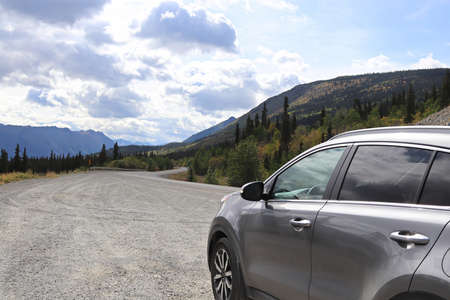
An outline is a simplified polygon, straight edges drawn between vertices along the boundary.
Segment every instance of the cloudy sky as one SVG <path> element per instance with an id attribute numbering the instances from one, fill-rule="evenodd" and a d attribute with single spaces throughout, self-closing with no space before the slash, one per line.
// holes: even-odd
<path id="1" fill-rule="evenodd" d="M 150 1 L 140 0 L 0 0 L 0 123 L 23 125 L 48 125 L 80 130 L 92 129 L 102 131 L 112 138 L 155 144 L 181 140 L 233 115 L 238 116 L 269 97 L 301 83 L 343 75 L 406 69 L 450 66 L 450 0 L 353 1 L 235 0 Z"/>

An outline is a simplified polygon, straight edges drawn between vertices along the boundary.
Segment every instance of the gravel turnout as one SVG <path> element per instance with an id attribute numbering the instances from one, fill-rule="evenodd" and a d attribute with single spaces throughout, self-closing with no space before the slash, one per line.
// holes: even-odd
<path id="1" fill-rule="evenodd" d="M 223 195 L 238 190 L 234 188 L 170 180 L 162 177 L 175 171 L 155 172 L 143 172 L 97 171 L 63 176 L 53 179 L 34 179 L 0 186 L 0 299 L 213 299 L 210 284 L 206 256 L 207 235 L 210 223 L 218 208 L 219 201 Z"/>

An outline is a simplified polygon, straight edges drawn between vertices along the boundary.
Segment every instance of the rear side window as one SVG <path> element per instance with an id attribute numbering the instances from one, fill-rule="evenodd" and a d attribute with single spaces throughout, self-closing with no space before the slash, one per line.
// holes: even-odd
<path id="1" fill-rule="evenodd" d="M 343 186 L 338 199 L 345 200 L 408 203 L 414 203 L 418 189 L 432 155 L 432 151 L 405 147 L 387 146 L 359 146 L 353 158 L 344 180 Z"/>
<path id="2" fill-rule="evenodd" d="M 441 152 L 437 154 L 437 155 L 430 170 L 420 201 L 421 204 L 436 205 L 446 206 L 450 206 L 450 154 Z"/>

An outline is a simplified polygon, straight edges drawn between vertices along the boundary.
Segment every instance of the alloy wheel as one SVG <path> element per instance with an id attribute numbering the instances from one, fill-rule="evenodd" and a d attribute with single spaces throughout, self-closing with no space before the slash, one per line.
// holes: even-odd
<path id="1" fill-rule="evenodd" d="M 226 250 L 222 248 L 217 250 L 214 261 L 214 266 L 216 273 L 213 278 L 214 283 L 214 287 L 217 294 L 222 300 L 229 300 L 231 296 L 232 286 L 232 272 L 231 265 L 230 256 Z"/>

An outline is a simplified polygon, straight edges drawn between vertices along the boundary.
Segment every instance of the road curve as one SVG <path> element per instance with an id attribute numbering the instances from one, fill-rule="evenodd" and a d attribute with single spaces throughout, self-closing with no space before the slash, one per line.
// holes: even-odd
<path id="1" fill-rule="evenodd" d="M 206 242 L 210 222 L 218 208 L 218 202 L 223 195 L 237 190 L 233 188 L 169 180 L 159 177 L 168 173 L 98 171 L 64 176 L 54 179 L 37 179 L 8 184 L 0 187 L 0 299 L 95 299 L 212 299 L 206 260 Z"/>

